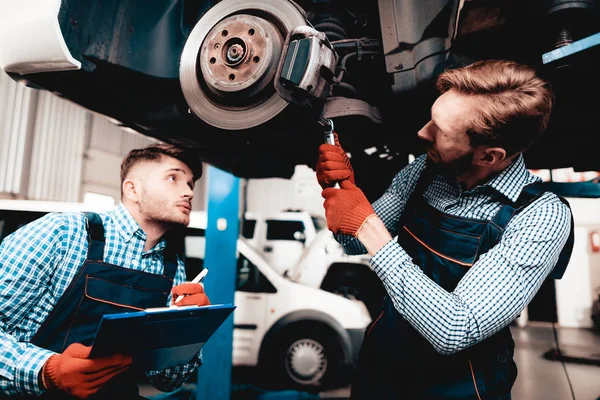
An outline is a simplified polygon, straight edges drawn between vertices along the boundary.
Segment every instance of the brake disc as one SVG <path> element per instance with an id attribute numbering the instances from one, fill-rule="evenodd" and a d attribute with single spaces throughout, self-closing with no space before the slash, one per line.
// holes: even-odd
<path id="1" fill-rule="evenodd" d="M 223 0 L 211 8 L 197 23 L 191 32 L 184 47 L 180 62 L 180 81 L 184 96 L 192 112 L 207 123 L 221 129 L 234 130 L 251 128 L 272 119 L 289 104 L 279 96 L 274 89 L 273 81 L 286 35 L 295 27 L 306 24 L 306 18 L 298 7 L 288 0 Z"/>

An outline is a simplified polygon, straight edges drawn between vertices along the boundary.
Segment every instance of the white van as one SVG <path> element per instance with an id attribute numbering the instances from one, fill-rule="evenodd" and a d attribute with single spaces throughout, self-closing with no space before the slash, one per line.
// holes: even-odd
<path id="1" fill-rule="evenodd" d="M 303 210 L 288 209 L 273 213 L 252 212 L 247 211 L 241 228 L 242 236 L 263 255 L 265 259 L 276 272 L 298 283 L 364 302 L 373 319 L 380 314 L 385 291 L 382 283 L 370 266 L 368 255 L 347 255 L 327 227 L 326 219 Z"/>
<path id="2" fill-rule="evenodd" d="M 290 281 L 273 270 L 261 254 L 241 237 L 237 243 L 237 283 L 234 302 L 237 306 L 234 315 L 233 350 L 232 361 L 234 367 L 256 367 L 258 380 L 278 389 L 295 389 L 305 391 L 316 391 L 343 386 L 348 384 L 355 366 L 364 331 L 371 319 L 364 303 Z M 0 241 L 20 227 L 51 211 L 68 212 L 88 211 L 101 212 L 106 210 L 91 207 L 81 203 L 67 203 L 13 200 L 0 200 Z M 203 267 L 205 244 L 206 212 L 192 212 L 190 223 L 184 234 L 186 272 L 188 277 L 194 277 Z"/>

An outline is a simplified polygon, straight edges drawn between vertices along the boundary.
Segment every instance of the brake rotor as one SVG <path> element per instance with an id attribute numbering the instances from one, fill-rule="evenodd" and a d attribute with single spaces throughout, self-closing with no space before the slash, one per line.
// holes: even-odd
<path id="1" fill-rule="evenodd" d="M 289 104 L 279 96 L 274 89 L 273 81 L 285 39 L 289 31 L 297 26 L 307 24 L 304 15 L 294 4 L 287 0 L 223 0 L 211 8 L 197 23 L 188 37 L 182 53 L 180 65 L 180 80 L 184 96 L 192 112 L 207 123 L 221 129 L 234 130 L 251 128 L 268 121 L 281 112 Z"/>

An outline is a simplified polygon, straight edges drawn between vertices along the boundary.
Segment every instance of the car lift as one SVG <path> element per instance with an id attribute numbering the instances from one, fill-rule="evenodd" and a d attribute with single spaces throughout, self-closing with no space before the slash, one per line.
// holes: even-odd
<path id="1" fill-rule="evenodd" d="M 207 214 L 206 245 L 204 266 L 212 271 L 203 282 L 213 304 L 233 304 L 236 283 L 237 241 L 239 233 L 239 179 L 231 174 L 211 166 L 208 169 L 208 199 Z M 203 348 L 203 365 L 199 368 L 195 394 L 197 399 L 231 399 L 231 382 L 233 327 L 233 314 L 222 325 L 215 333 Z"/>

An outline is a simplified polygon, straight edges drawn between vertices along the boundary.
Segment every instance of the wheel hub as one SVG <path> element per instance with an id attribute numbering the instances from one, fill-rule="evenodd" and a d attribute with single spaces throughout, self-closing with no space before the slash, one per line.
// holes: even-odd
<path id="1" fill-rule="evenodd" d="M 327 369 L 327 359 L 325 355 L 323 346 L 319 343 L 311 339 L 302 339 L 295 342 L 290 346 L 286 355 L 286 369 L 290 377 L 296 382 L 304 385 L 308 385 L 318 383 L 325 373 Z"/>
<path id="2" fill-rule="evenodd" d="M 272 79 L 280 57 L 282 45 L 282 38 L 274 25 L 266 20 L 250 15 L 245 14 L 229 17 L 217 24 L 208 34 L 204 42 L 200 57 L 200 63 L 202 78 L 210 91 L 221 98 L 224 107 L 228 108 L 228 96 L 243 94 L 248 99 L 265 88 Z"/>
<path id="3" fill-rule="evenodd" d="M 273 82 L 285 38 L 290 31 L 297 26 L 307 24 L 303 14 L 290 0 L 222 0 L 205 13 L 190 33 L 183 50 L 180 62 L 180 80 L 184 96 L 191 112 L 209 124 L 219 128 L 230 130 L 238 130 L 251 128 L 270 120 L 282 111 L 289 104 L 275 92 Z"/>

